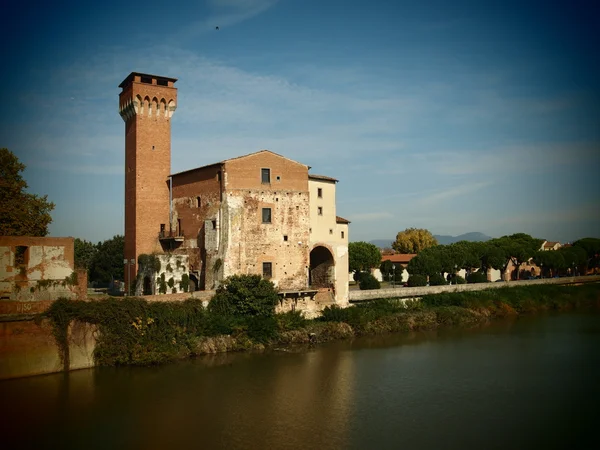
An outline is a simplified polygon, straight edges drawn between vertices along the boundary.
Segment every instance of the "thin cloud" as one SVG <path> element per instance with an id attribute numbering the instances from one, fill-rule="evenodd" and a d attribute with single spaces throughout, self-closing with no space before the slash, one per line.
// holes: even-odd
<path id="1" fill-rule="evenodd" d="M 188 25 L 181 28 L 170 37 L 171 42 L 186 41 L 205 33 L 210 32 L 215 32 L 217 25 L 222 32 L 227 28 L 251 19 L 276 5 L 279 0 L 209 0 L 209 4 L 211 12 L 208 16 L 192 22 Z"/>

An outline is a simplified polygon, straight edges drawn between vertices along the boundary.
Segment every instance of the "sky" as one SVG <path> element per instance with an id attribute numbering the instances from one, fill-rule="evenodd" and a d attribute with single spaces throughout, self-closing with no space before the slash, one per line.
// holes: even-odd
<path id="1" fill-rule="evenodd" d="M 262 0 L 147 1 L 136 4 L 106 0 L 13 5 L 2 26 L 10 44 L 2 48 L 0 146 L 10 148 L 27 167 L 24 176 L 32 193 L 45 195 L 56 204 L 49 235 L 77 237 L 96 242 L 124 233 L 124 124 L 118 113 L 118 85 L 132 70 L 177 78 L 178 106 L 172 120 L 172 174 L 266 148 L 312 167 L 311 173 L 337 177 L 337 214 L 351 221 L 349 240 L 395 239 L 396 233 L 409 227 L 428 228 L 433 234 L 456 235 L 477 230 L 493 237 L 520 232 L 563 243 L 589 236 L 600 237 L 600 8 L 594 1 L 504 1 Z"/>

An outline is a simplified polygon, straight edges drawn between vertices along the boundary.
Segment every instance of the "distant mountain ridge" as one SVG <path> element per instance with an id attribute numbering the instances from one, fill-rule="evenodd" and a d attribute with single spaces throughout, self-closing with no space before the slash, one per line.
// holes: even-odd
<path id="1" fill-rule="evenodd" d="M 461 241 L 480 242 L 486 241 L 492 239 L 491 237 L 484 234 L 480 232 L 469 232 L 458 236 L 442 235 L 434 235 L 434 236 L 440 245 L 448 245 L 457 242 Z M 392 243 L 395 239 L 386 240 L 380 239 L 372 240 L 371 239 L 370 243 L 375 245 L 380 248 L 391 248 Z"/>

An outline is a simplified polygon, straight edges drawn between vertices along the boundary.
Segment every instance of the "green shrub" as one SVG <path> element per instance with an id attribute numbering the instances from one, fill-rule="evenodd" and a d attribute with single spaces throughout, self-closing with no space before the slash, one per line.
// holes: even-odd
<path id="1" fill-rule="evenodd" d="M 225 315 L 244 316 L 272 316 L 279 299 L 273 283 L 264 279 L 259 275 L 233 275 L 224 280 L 217 290 L 216 294 L 210 302 L 208 307 L 211 312 Z"/>
<path id="2" fill-rule="evenodd" d="M 409 287 L 413 287 L 426 286 L 427 284 L 427 275 L 415 274 L 414 275 L 410 275 L 408 279 L 408 285 Z"/>
<path id="3" fill-rule="evenodd" d="M 181 278 L 179 285 L 181 290 L 184 292 L 188 292 L 189 288 L 189 275 L 184 273 Z M 180 261 L 178 260 L 177 260 L 178 262 Z"/>
<path id="4" fill-rule="evenodd" d="M 280 331 L 288 331 L 300 329 L 306 326 L 308 322 L 300 311 L 289 311 L 288 312 L 275 315 L 278 323 L 278 327 Z"/>
<path id="5" fill-rule="evenodd" d="M 452 284 L 466 284 L 466 282 L 465 278 L 464 278 L 459 275 L 454 275 L 452 278 Z"/>
<path id="6" fill-rule="evenodd" d="M 380 289 L 380 283 L 372 274 L 368 273 L 363 273 L 360 278 L 359 285 L 360 289 L 363 290 L 367 290 Z"/>
<path id="7" fill-rule="evenodd" d="M 275 317 L 271 316 L 252 316 L 247 319 L 247 333 L 250 338 L 258 342 L 266 343 L 277 338 L 278 334 L 278 323 Z"/>
<path id="8" fill-rule="evenodd" d="M 473 272 L 468 275 L 466 279 L 467 283 L 484 283 L 488 282 L 486 273 L 481 272 L 477 271 L 479 272 Z"/>
<path id="9" fill-rule="evenodd" d="M 430 275 L 429 278 L 429 283 L 431 286 L 435 286 L 446 285 L 448 284 L 446 280 L 441 274 L 437 273 L 436 274 Z"/>

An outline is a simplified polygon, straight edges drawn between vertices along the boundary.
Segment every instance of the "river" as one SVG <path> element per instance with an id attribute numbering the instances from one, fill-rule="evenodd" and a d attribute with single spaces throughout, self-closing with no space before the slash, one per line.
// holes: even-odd
<path id="1" fill-rule="evenodd" d="M 150 368 L 102 368 L 0 382 L 3 448 L 144 449 L 215 448 L 244 449 L 474 449 L 595 448 L 600 392 L 600 314 L 564 313 L 499 322 L 474 330 L 443 330 L 434 333 L 363 338 L 311 348 L 255 354 L 216 355 Z"/>

